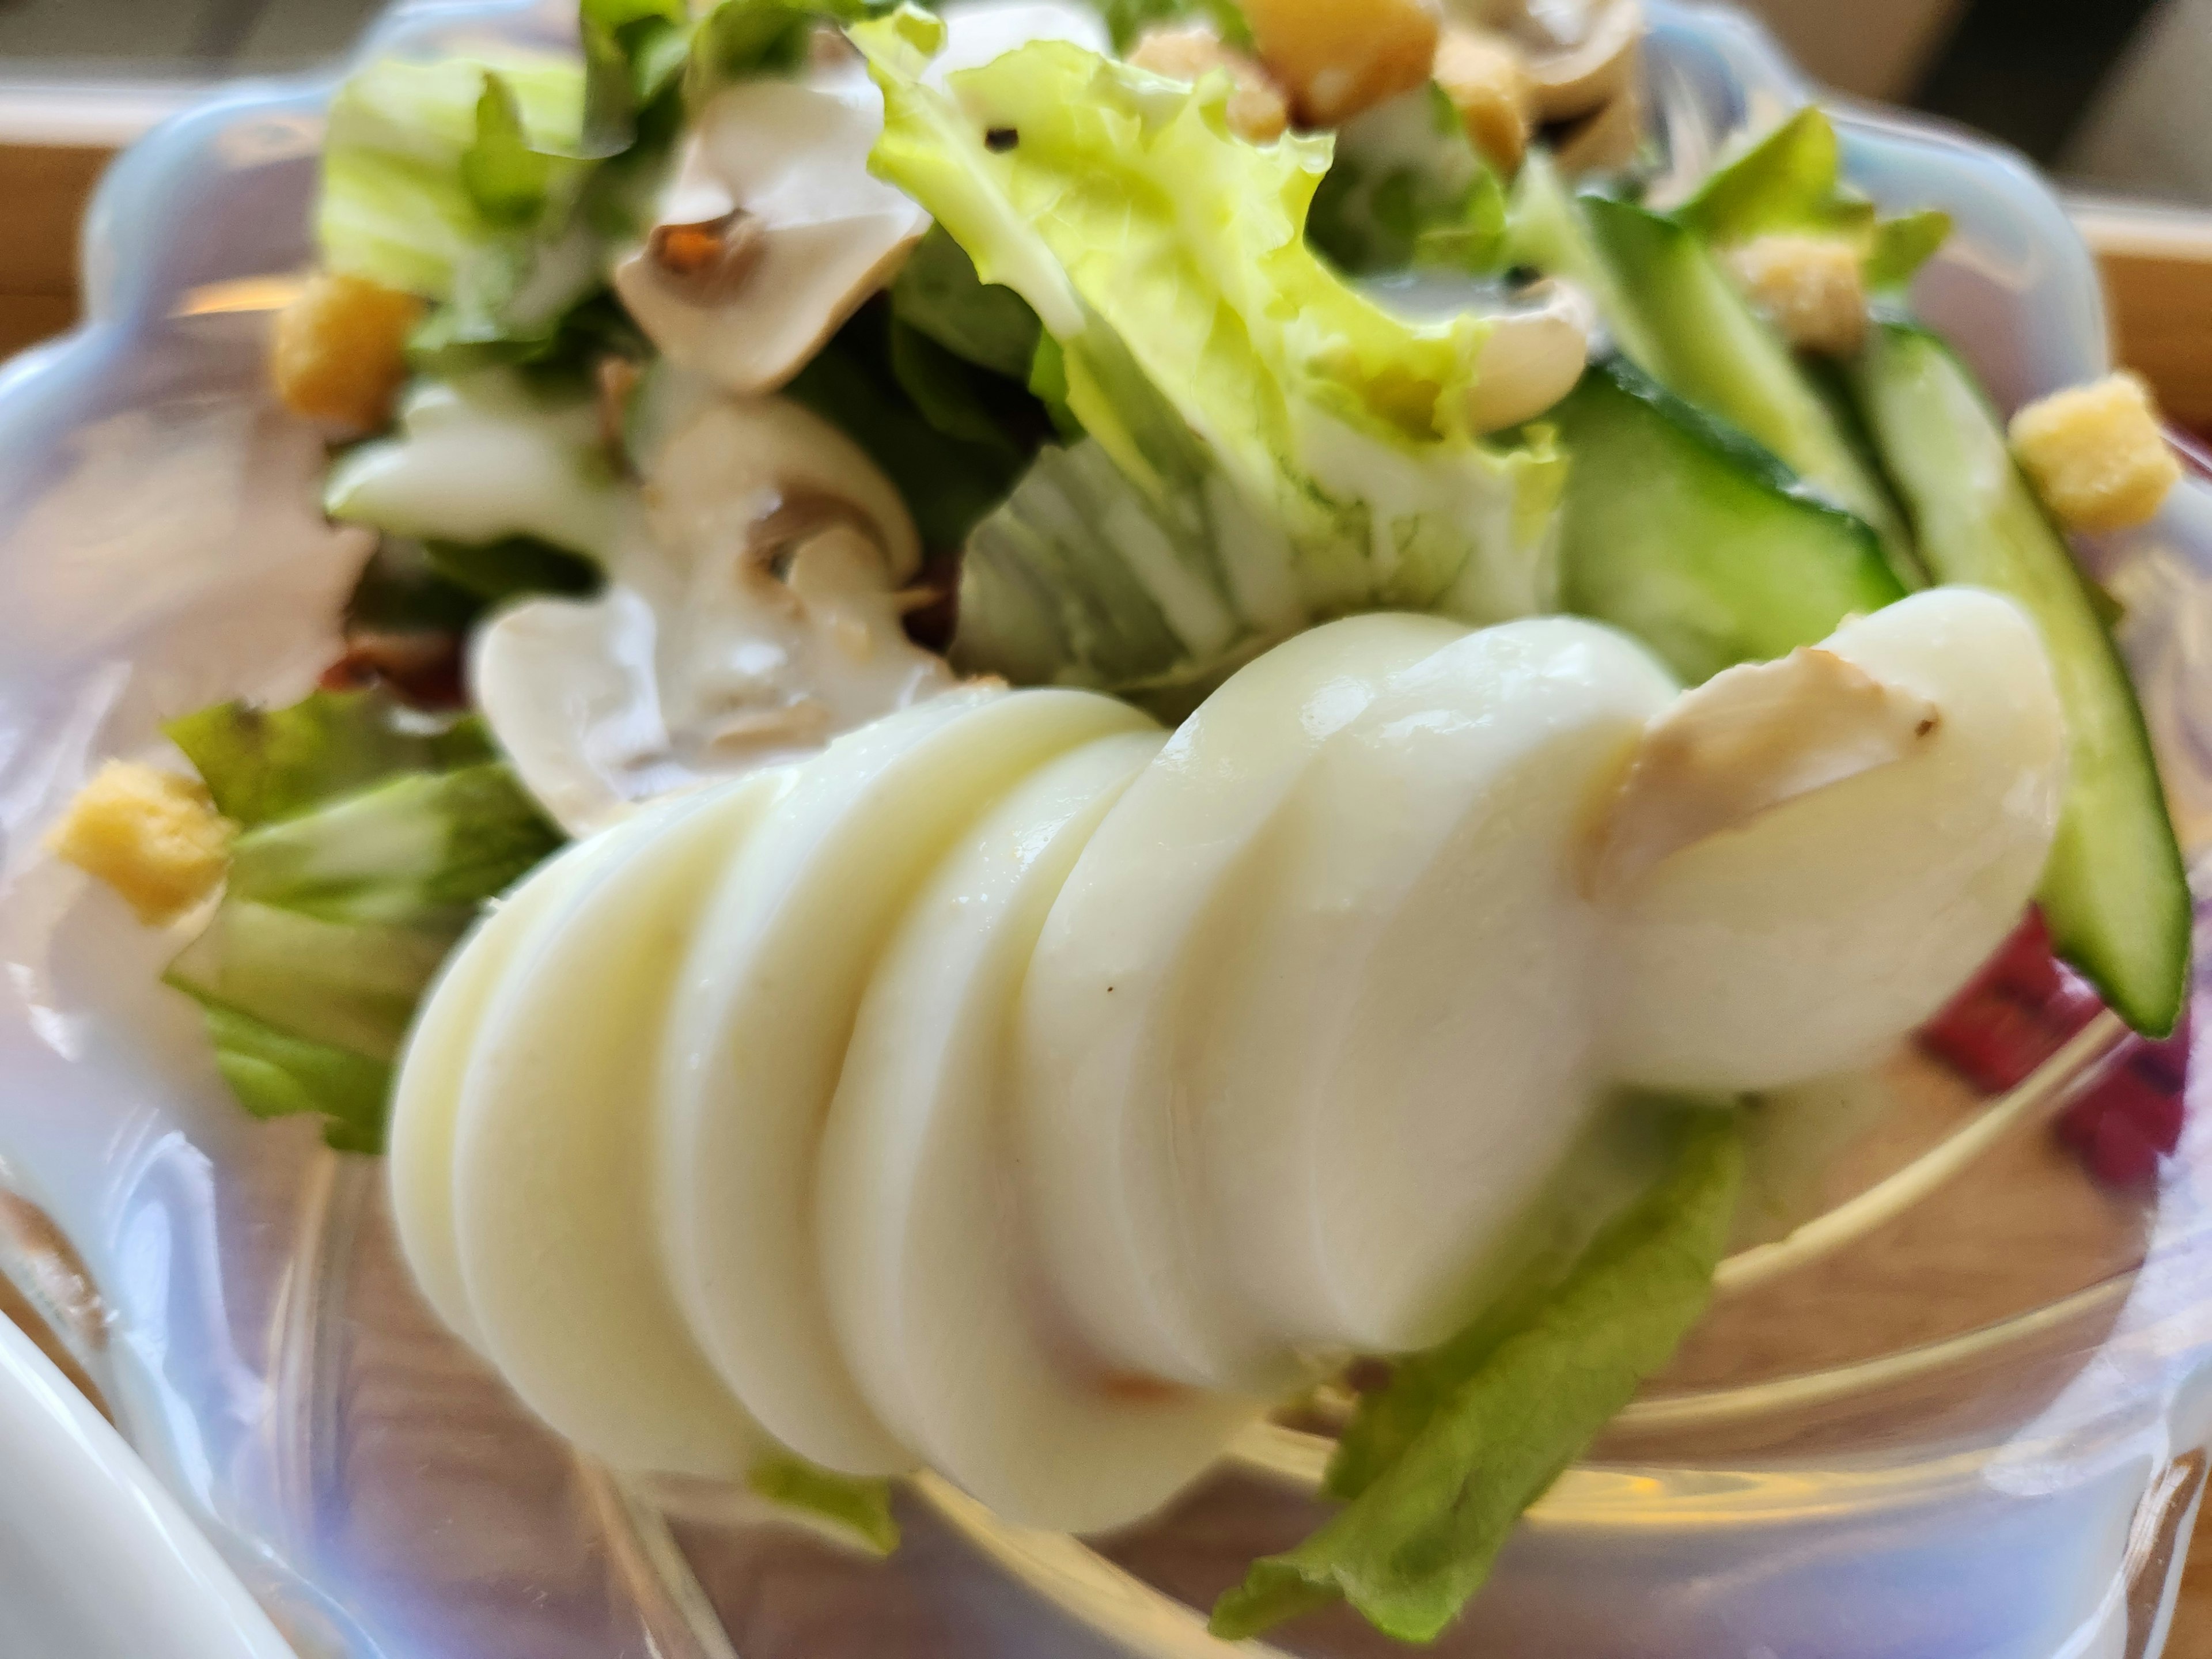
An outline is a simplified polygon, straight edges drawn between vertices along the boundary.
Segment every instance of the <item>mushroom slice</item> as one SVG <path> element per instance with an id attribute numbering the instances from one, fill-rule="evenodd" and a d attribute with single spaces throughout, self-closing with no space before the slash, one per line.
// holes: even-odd
<path id="1" fill-rule="evenodd" d="M 564 828 L 583 834 L 623 815 L 631 802 L 812 751 L 839 733 L 947 689 L 954 680 L 941 659 L 906 638 L 904 586 L 919 566 L 919 539 L 895 489 L 848 439 L 799 406 L 778 398 L 736 401 L 709 397 L 695 406 L 650 458 L 648 476 L 599 598 L 586 603 L 537 599 L 504 611 L 478 634 L 471 677 L 480 704 L 528 788 Z"/>
<path id="2" fill-rule="evenodd" d="M 931 221 L 917 205 L 869 173 L 866 159 L 883 126 L 881 94 L 868 82 L 840 75 L 813 84 L 771 77 L 740 82 L 715 95 L 687 141 L 674 186 L 647 245 L 617 267 L 614 286 L 633 318 L 670 360 L 742 395 L 772 392 L 785 384 L 868 296 L 890 280 Z"/>
<path id="3" fill-rule="evenodd" d="M 1547 278 L 1514 292 L 1501 304 L 1496 288 L 1445 273 L 1419 271 L 1373 279 L 1360 285 L 1370 297 L 1398 314 L 1417 320 L 1444 319 L 1479 311 L 1489 325 L 1466 401 L 1471 428 L 1485 434 L 1515 425 L 1543 413 L 1573 390 L 1586 366 L 1598 321 L 1595 306 L 1581 287 L 1562 278 Z"/>
<path id="4" fill-rule="evenodd" d="M 1589 887 L 1600 897 L 1621 891 L 1667 856 L 1702 839 L 1743 825 L 1789 800 L 1904 758 L 1932 738 L 1942 722 L 1935 703 L 1903 686 L 1886 684 L 1830 650 L 1805 647 L 1778 660 L 1731 668 L 1680 698 L 1648 728 L 1612 808 L 1590 871 Z"/>
<path id="5" fill-rule="evenodd" d="M 1520 423 L 1548 410 L 1573 390 L 1586 366 L 1597 322 L 1595 307 L 1585 292 L 1570 282 L 1554 277 L 1522 289 L 1514 308 L 1498 313 L 1477 360 L 1475 380 L 1468 393 L 1469 420 L 1474 431 L 1487 433 Z"/>
<path id="6" fill-rule="evenodd" d="M 1513 30 L 1529 49 L 1528 79 L 1538 118 L 1554 123 L 1585 115 L 1625 94 L 1635 92 L 1644 21 L 1639 0 L 1528 0 Z"/>

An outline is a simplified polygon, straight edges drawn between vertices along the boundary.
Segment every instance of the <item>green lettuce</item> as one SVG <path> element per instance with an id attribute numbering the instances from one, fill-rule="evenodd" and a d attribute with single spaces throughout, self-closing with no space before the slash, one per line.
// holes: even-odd
<path id="1" fill-rule="evenodd" d="M 476 57 L 376 59 L 343 82 L 331 105 L 317 230 L 327 266 L 438 301 L 495 288 L 511 292 L 533 274 L 542 252 L 535 239 L 562 230 L 589 173 L 580 157 L 584 76 L 572 58 L 516 48 L 485 48 Z"/>
<path id="2" fill-rule="evenodd" d="M 771 1457 L 751 1468 L 746 1483 L 756 1494 L 805 1522 L 878 1556 L 890 1556 L 900 1544 L 900 1529 L 891 1512 L 890 1484 L 887 1480 L 843 1476 L 793 1457 Z"/>
<path id="3" fill-rule="evenodd" d="M 1229 1640 L 1253 1637 L 1285 1620 L 1345 1600 L 1385 1635 L 1413 1643 L 1434 1640 L 1480 1587 L 1513 1525 L 1678 1346 L 1708 1301 L 1712 1276 L 1733 1225 L 1745 1154 L 1739 1113 L 1705 1108 L 1680 1113 L 1670 1169 L 1647 1197 L 1603 1232 L 1556 1290 L 1510 1299 L 1439 1348 L 1399 1363 L 1388 1388 L 1365 1398 L 1330 1465 L 1325 1491 L 1346 1506 L 1317 1533 L 1290 1552 L 1262 1559 L 1214 1607 L 1212 1631 Z"/>
<path id="4" fill-rule="evenodd" d="M 1306 232 L 1310 240 L 1341 270 L 1357 276 L 1418 268 L 1444 268 L 1480 276 L 1498 270 L 1506 228 L 1506 198 L 1497 176 L 1475 150 L 1455 106 L 1433 82 L 1360 114 L 1337 131 L 1333 163 L 1315 193 Z"/>
<path id="5" fill-rule="evenodd" d="M 223 896 L 204 931 L 171 963 L 167 981 L 202 1003 L 221 1070 L 244 1106 L 258 1116 L 319 1113 L 333 1146 L 369 1152 L 380 1146 L 390 1068 L 423 989 L 481 906 L 550 854 L 562 841 L 494 752 L 478 722 L 430 726 L 375 692 L 319 693 L 285 710 L 224 704 L 172 722 L 167 732 L 198 771 L 220 811 L 241 826 Z"/>
<path id="6" fill-rule="evenodd" d="M 1717 246 L 1733 245 L 1767 233 L 1824 234 L 1852 240 L 1863 249 L 1867 284 L 1875 291 L 1901 289 L 1947 238 L 1952 225 L 1948 214 L 1930 210 L 1882 220 L 1870 199 L 1841 182 L 1839 144 L 1832 124 L 1819 107 L 1808 105 L 1711 172 L 1674 216 Z"/>
<path id="7" fill-rule="evenodd" d="M 980 368 L 902 320 L 880 297 L 862 307 L 783 391 L 836 426 L 872 457 L 907 501 L 925 548 L 934 554 L 957 550 L 975 527 L 1005 500 L 1050 426 L 1040 404 L 1018 383 Z"/>
<path id="8" fill-rule="evenodd" d="M 1550 607 L 1557 585 L 1551 530 L 1564 465 L 1541 436 L 1516 447 L 1484 442 L 1467 428 L 1467 401 L 1487 325 L 1473 315 L 1427 323 L 1401 318 L 1352 289 L 1305 241 L 1306 213 L 1332 155 L 1328 138 L 1295 136 L 1258 148 L 1229 132 L 1223 80 L 1189 89 L 1060 42 L 1038 43 L 951 77 L 949 96 L 919 80 L 942 28 L 913 9 L 854 30 L 884 91 L 888 116 L 872 166 L 930 210 L 989 283 L 1012 289 L 1039 318 L 1043 335 L 1034 380 L 1124 480 L 1109 538 L 1168 626 L 1144 661 L 1086 659 L 1075 632 L 1044 641 L 1006 637 L 1001 625 L 1036 610 L 986 590 L 1021 574 L 1008 564 L 1053 532 L 1039 520 L 975 532 L 994 550 L 965 567 L 957 656 L 979 670 L 1054 659 L 1050 680 L 1113 689 L 1202 684 L 1244 655 L 1326 617 L 1378 606 L 1432 610 L 1483 622 Z M 1121 619 L 1100 617 L 1090 634 L 1115 632 Z"/>

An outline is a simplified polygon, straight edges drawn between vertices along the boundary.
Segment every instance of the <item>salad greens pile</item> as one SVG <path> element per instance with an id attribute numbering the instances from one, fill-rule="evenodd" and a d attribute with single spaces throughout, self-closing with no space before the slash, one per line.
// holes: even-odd
<path id="1" fill-rule="evenodd" d="M 397 426 L 337 459 L 331 510 L 380 528 L 455 618 L 520 594 L 588 592 L 611 559 L 612 513 L 639 457 L 604 435 L 606 387 L 661 372 L 610 285 L 612 264 L 650 230 L 687 121 L 731 82 L 804 72 L 817 25 L 845 27 L 885 106 L 871 167 L 933 216 L 934 228 L 784 388 L 870 455 L 905 497 L 929 554 L 959 560 L 956 666 L 1022 684 L 1091 686 L 1177 710 L 1264 648 L 1322 620 L 1369 609 L 1428 611 L 1478 623 L 1565 608 L 1634 633 L 1689 682 L 1811 642 L 1932 579 L 1977 581 L 2021 596 L 2045 626 L 2077 736 L 2075 792 L 2042 902 L 2061 945 L 2139 1030 L 2172 1027 L 2186 961 L 2188 899 L 2140 721 L 2088 590 L 2008 459 L 1996 419 L 1955 359 L 1899 319 L 1841 371 L 1796 355 L 1728 274 L 1730 250 L 1775 234 L 1843 239 L 1859 251 L 1867 289 L 1893 306 L 1948 230 L 1940 213 L 1887 218 L 1842 182 L 1837 133 L 1818 109 L 1802 110 L 1662 211 L 1634 172 L 1577 189 L 1537 146 L 1510 180 L 1480 154 L 1434 84 L 1326 132 L 1253 145 L 1230 130 L 1224 76 L 1184 87 L 1063 41 L 1039 41 L 940 79 L 929 70 L 945 27 L 927 11 L 858 0 L 581 0 L 581 56 L 510 49 L 366 64 L 332 103 L 318 229 L 326 264 L 426 301 Z M 277 714 L 226 704 L 170 729 L 241 836 L 216 919 L 169 972 L 204 1007 L 224 1075 L 255 1114 L 319 1113 L 335 1146 L 378 1146 L 391 1062 L 422 990 L 478 908 L 561 844 L 474 719 L 423 720 L 376 693 L 322 693 Z M 1432 1639 L 1480 1586 L 1510 1527 L 1673 1350 L 1701 1310 L 1731 1221 L 1742 1159 L 1740 1109 L 1678 1103 L 1666 1173 L 1571 1264 L 1521 1287 L 1364 1401 L 1328 1474 L 1336 1517 L 1222 1600 L 1214 1629 L 1237 1638 L 1340 1597 L 1392 1637 Z M 1592 366 L 1564 402 L 1506 431 L 1474 430 L 1469 401 L 1499 307 L 1534 276 L 1575 283 L 1603 322 Z M 425 433 L 472 421 L 528 464 L 464 513 L 423 513 L 404 482 Z M 896 1540 L 883 1495 L 793 1463 L 763 1474 L 763 1491 L 840 1517 L 883 1549 Z M 1102 0 L 1118 46 L 1154 22 L 1195 19 L 1249 42 L 1231 0 Z"/>
<path id="2" fill-rule="evenodd" d="M 198 770 L 222 814 L 239 827 L 227 888 L 209 926 L 172 963 L 167 981 L 202 1005 L 222 1074 L 247 1109 L 260 1116 L 319 1114 L 331 1145 L 345 1151 L 380 1149 L 392 1062 L 422 992 L 481 907 L 554 852 L 562 840 L 516 782 L 476 720 L 428 723 L 377 692 L 320 692 L 283 712 L 225 703 L 170 723 L 166 732 Z"/>

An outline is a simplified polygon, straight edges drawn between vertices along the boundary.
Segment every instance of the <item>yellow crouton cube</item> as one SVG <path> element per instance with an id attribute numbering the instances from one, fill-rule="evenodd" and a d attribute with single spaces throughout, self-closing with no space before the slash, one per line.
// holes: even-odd
<path id="1" fill-rule="evenodd" d="M 1443 32 L 1433 63 L 1433 78 L 1455 106 L 1474 147 L 1498 168 L 1508 173 L 1516 170 L 1525 152 L 1532 121 L 1533 100 L 1528 69 L 1521 52 L 1509 39 L 1490 32 L 1452 25 Z"/>
<path id="2" fill-rule="evenodd" d="M 1288 92 L 1298 118 L 1308 125 L 1334 127 L 1365 110 L 1425 83 L 1431 74 L 1440 31 L 1437 14 L 1421 0 L 1244 0 L 1243 9 L 1261 62 Z"/>
<path id="3" fill-rule="evenodd" d="M 2139 525 L 2154 514 L 2182 471 L 2162 435 L 2149 390 L 2138 376 L 2123 372 L 2051 394 L 2023 408 L 2011 420 L 2009 432 L 2013 452 L 2051 513 L 2066 527 L 2089 532 L 2112 531 Z"/>
<path id="4" fill-rule="evenodd" d="M 271 377 L 279 397 L 288 408 L 304 416 L 356 429 L 373 430 L 386 424 L 406 373 L 404 344 L 424 310 L 421 300 L 356 276 L 323 272 L 310 279 L 298 296 L 276 317 L 270 360 Z"/>
<path id="5" fill-rule="evenodd" d="M 234 828 L 216 811 L 198 781 L 137 763 L 110 761 L 78 793 L 45 839 L 50 851 L 114 888 L 148 926 L 165 925 L 205 899 L 224 878 Z"/>
<path id="6" fill-rule="evenodd" d="M 1288 100 L 1258 62 L 1226 45 L 1214 31 L 1202 26 L 1177 27 L 1158 26 L 1145 31 L 1128 54 L 1130 64 L 1174 80 L 1195 82 L 1217 70 L 1227 72 L 1233 85 L 1225 112 L 1231 130 L 1250 143 L 1267 143 L 1279 137 L 1289 125 Z"/>
<path id="7" fill-rule="evenodd" d="M 1863 345 L 1868 324 L 1861 249 L 1849 240 L 1816 235 L 1776 234 L 1757 237 L 1724 253 L 1724 262 L 1748 295 L 1771 319 L 1792 347 L 1830 356 L 1850 356 Z"/>

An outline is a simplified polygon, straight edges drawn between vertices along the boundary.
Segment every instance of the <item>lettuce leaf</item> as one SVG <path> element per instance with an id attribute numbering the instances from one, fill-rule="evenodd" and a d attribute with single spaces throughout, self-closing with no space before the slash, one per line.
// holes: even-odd
<path id="1" fill-rule="evenodd" d="M 1425 323 L 1398 317 L 1349 287 L 1305 242 L 1306 213 L 1332 155 L 1327 137 L 1290 137 L 1263 149 L 1237 140 L 1226 127 L 1224 81 L 1186 88 L 1059 41 L 1037 43 L 951 77 L 949 96 L 921 84 L 934 21 L 910 10 L 854 30 L 884 91 L 888 117 L 872 166 L 927 208 L 973 260 L 981 281 L 1010 288 L 1036 313 L 1054 350 L 1039 356 L 1069 415 L 1122 476 L 1121 518 L 1181 526 L 1184 549 L 1133 572 L 1140 582 L 1165 573 L 1188 591 L 1154 592 L 1164 616 L 1194 619 L 1195 632 L 1173 627 L 1143 663 L 1055 656 L 1079 636 L 1024 641 L 963 629 L 955 651 L 978 669 L 1056 658 L 1052 679 L 1115 690 L 1133 684 L 1198 684 L 1248 653 L 1326 617 L 1382 605 L 1436 611 L 1485 622 L 1549 607 L 1556 592 L 1552 526 L 1564 465 L 1540 437 L 1514 447 L 1482 441 L 1467 428 L 1467 399 L 1487 324 L 1473 315 Z M 1010 618 L 1035 613 L 982 590 L 1004 579 L 1024 536 L 1007 536 L 1000 556 L 974 561 L 963 578 L 963 613 Z"/>
<path id="2" fill-rule="evenodd" d="M 430 726 L 375 692 L 318 693 L 287 710 L 265 711 L 234 702 L 201 711 L 168 727 L 224 812 L 242 824 L 224 895 L 204 931 L 170 964 L 167 981 L 202 1003 L 222 1072 L 245 1107 L 259 1116 L 319 1112 L 333 1146 L 371 1152 L 380 1144 L 389 1070 L 422 992 L 479 907 L 556 849 L 562 840 L 495 754 L 477 721 Z"/>
<path id="3" fill-rule="evenodd" d="M 1506 228 L 1506 198 L 1497 176 L 1475 150 L 1450 100 L 1433 82 L 1364 112 L 1338 130 L 1333 163 L 1316 191 L 1306 231 L 1310 240 L 1340 269 L 1353 275 L 1379 274 L 1417 267 L 1449 269 L 1481 276 L 1498 270 Z"/>
<path id="4" fill-rule="evenodd" d="M 965 361 L 1007 377 L 1027 382 L 1042 331 L 1035 312 L 1011 289 L 983 283 L 964 249 L 940 226 L 933 226 L 913 252 L 891 286 L 891 305 L 895 319 Z"/>
<path id="5" fill-rule="evenodd" d="M 1842 182 L 1838 140 L 1832 125 L 1818 106 L 1807 106 L 1712 171 L 1673 216 L 1717 246 L 1729 246 L 1765 234 L 1789 233 L 1830 235 L 1854 241 L 1864 251 L 1867 286 L 1877 291 L 1901 289 L 1947 238 L 1952 224 L 1948 214 L 1929 210 L 1886 220 L 1879 218 L 1874 202 Z"/>
<path id="6" fill-rule="evenodd" d="M 516 48 L 483 48 L 478 57 L 375 60 L 344 81 L 332 101 L 328 119 L 317 232 L 327 266 L 433 300 L 449 301 L 471 283 L 512 284 L 531 260 L 527 240 L 543 228 L 556 231 L 582 188 L 589 167 L 576 155 L 581 137 L 583 71 L 571 58 Z"/>
<path id="7" fill-rule="evenodd" d="M 585 89 L 580 144 L 584 153 L 598 158 L 620 154 L 637 142 L 641 125 L 650 125 L 650 113 L 679 82 L 691 50 L 691 21 L 685 0 L 579 0 L 579 32 L 584 56 Z"/>
<path id="8" fill-rule="evenodd" d="M 1249 1638 L 1285 1620 L 1344 1599 L 1385 1635 L 1413 1643 L 1434 1640 L 1480 1586 L 1515 1522 L 1674 1350 L 1703 1310 L 1733 1222 L 1744 1156 L 1739 1114 L 1705 1108 L 1680 1113 L 1671 1168 L 1649 1195 L 1604 1232 L 1554 1291 L 1495 1310 L 1441 1347 L 1400 1364 L 1388 1389 L 1364 1400 L 1330 1468 L 1327 1490 L 1347 1506 L 1296 1549 L 1255 1563 L 1243 1583 L 1216 1604 L 1212 1629 L 1224 1639 Z"/>
<path id="9" fill-rule="evenodd" d="M 890 1511 L 890 1487 L 887 1480 L 846 1477 L 793 1457 L 772 1457 L 750 1470 L 746 1484 L 758 1496 L 846 1542 L 854 1543 L 875 1556 L 887 1557 L 897 1549 L 901 1529 Z"/>

